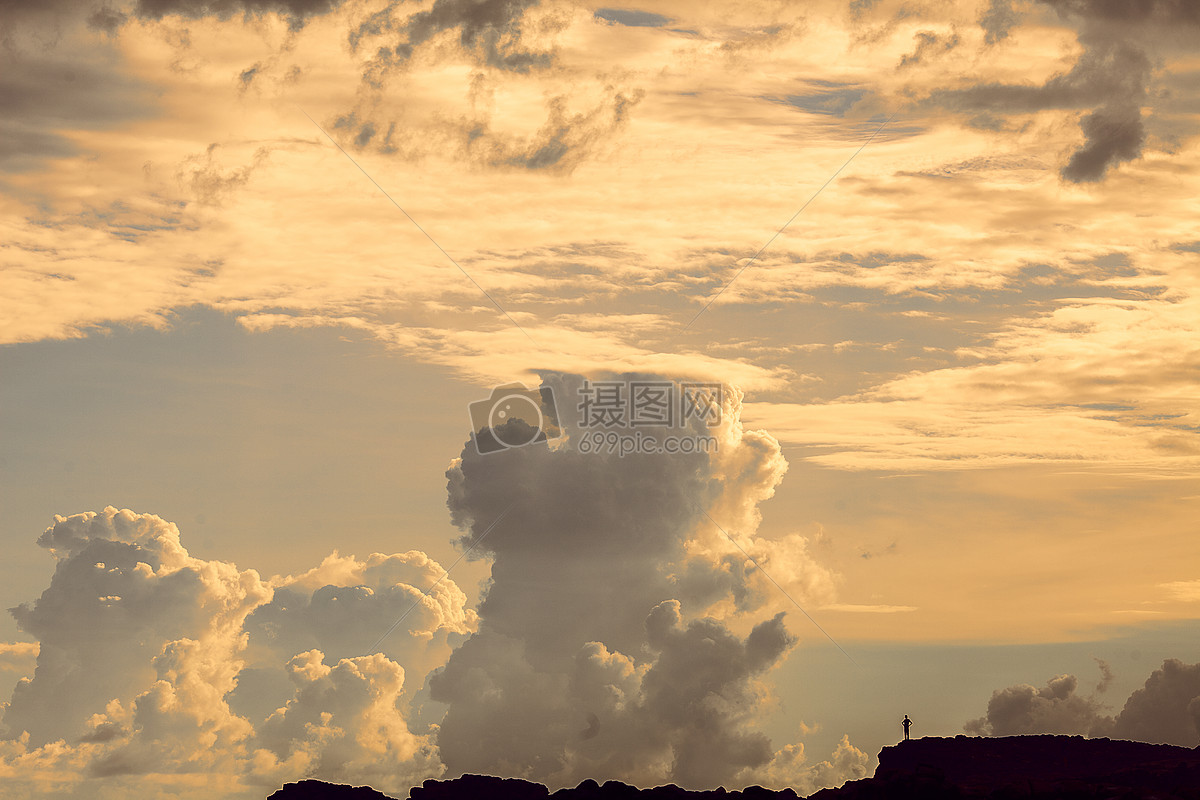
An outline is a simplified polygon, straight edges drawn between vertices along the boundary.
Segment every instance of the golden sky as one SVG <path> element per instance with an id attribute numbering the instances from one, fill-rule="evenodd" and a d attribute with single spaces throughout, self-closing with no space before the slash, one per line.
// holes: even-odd
<path id="1" fill-rule="evenodd" d="M 1036 696 L 1079 733 L 1135 730 L 1114 713 L 1164 657 L 1196 662 L 1200 605 L 1200 191 L 1200 10 L 1182 1 L 1024 0 L 583 4 L 553 0 L 164 0 L 10 3 L 0 5 L 0 441 L 4 606 L 16 610 L 0 624 L 1 738 L 0 777 L 31 795 L 259 796 L 307 774 L 398 791 L 430 775 L 501 769 L 559 785 L 608 776 L 644 783 L 826 785 L 853 777 L 918 701 L 922 735 L 953 735 L 985 711 L 991 691 L 1111 665 L 1114 677 L 1088 696 L 1060 681 Z M 569 413 L 580 379 L 629 375 L 723 383 L 727 401 L 718 454 L 702 461 L 577 460 L 580 429 L 541 461 L 515 453 L 470 459 L 468 406 L 506 382 L 548 386 Z M 666 719 L 681 669 L 705 640 L 731 654 L 713 749 L 760 754 L 710 765 Z M 422 610 L 376 653 L 369 646 L 412 601 Z M 500 515 L 513 532 L 456 561 Z M 501 703 L 472 695 L 471 669 L 485 673 Z M 329 709 L 308 702 L 324 686 L 346 691 Z M 359 607 L 353 623 L 318 603 Z M 979 733 L 1012 731 L 998 712 Z M 628 545 L 593 552 L 589 537 Z M 372 699 L 354 706 L 355 680 Z"/>

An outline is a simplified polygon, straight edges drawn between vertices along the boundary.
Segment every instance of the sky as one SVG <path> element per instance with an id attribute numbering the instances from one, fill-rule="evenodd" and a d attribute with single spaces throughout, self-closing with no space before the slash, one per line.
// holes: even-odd
<path id="1" fill-rule="evenodd" d="M 1200 6 L 1186 0 L 888 0 L 602 5 L 554 0 L 115 0 L 101 3 L 0 1 L 0 605 L 0 778 L 9 797 L 258 798 L 303 777 L 372 786 L 400 797 L 422 779 L 478 772 L 573 786 L 585 778 L 694 787 L 794 786 L 801 795 L 868 774 L 908 713 L 919 736 L 1061 733 L 1200 745 L 1200 49 Z M 665 390 L 677 417 L 655 428 L 589 417 L 601 387 L 631 400 L 636 386 Z M 532 429 L 488 416 L 514 391 L 543 412 Z M 614 450 L 666 429 L 700 451 Z M 501 439 L 474 436 L 485 417 Z"/>

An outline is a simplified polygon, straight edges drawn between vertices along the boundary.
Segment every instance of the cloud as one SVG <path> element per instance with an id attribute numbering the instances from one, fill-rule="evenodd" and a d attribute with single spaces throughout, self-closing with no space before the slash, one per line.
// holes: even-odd
<path id="1" fill-rule="evenodd" d="M 967 723 L 963 729 L 969 734 L 990 736 L 1006 736 L 1042 733 L 1068 735 L 1103 736 L 1112 728 L 1112 718 L 1101 714 L 1102 707 L 1096 699 L 1077 695 L 1078 680 L 1074 675 L 1064 674 L 1051 679 L 1040 689 L 1028 684 L 1022 684 L 995 691 L 988 703 L 986 716 Z"/>
<path id="2" fill-rule="evenodd" d="M 524 18 L 527 11 L 539 5 L 539 0 L 435 0 L 431 8 L 410 14 L 401 2 L 390 2 L 387 7 L 370 15 L 350 32 L 349 41 L 355 52 L 364 48 L 367 41 L 375 48 L 364 69 L 364 79 L 372 86 L 379 87 L 410 60 L 418 48 L 446 32 L 457 32 L 458 43 L 464 53 L 493 68 L 520 73 L 547 66 L 552 62 L 552 53 L 528 45 L 525 40 Z"/>
<path id="3" fill-rule="evenodd" d="M 0 645 L 2 663 L 26 666 L 9 702 L 2 705 L 4 738 L 0 739 L 0 776 L 33 797 L 73 792 L 87 780 L 143 793 L 159 782 L 166 794 L 209 796 L 218 784 L 232 797 L 262 797 L 262 787 L 306 776 L 335 780 L 356 777 L 397 793 L 442 769 L 430 731 L 411 732 L 407 720 L 411 697 L 427 670 L 440 663 L 475 623 L 464 596 L 439 565 L 418 551 L 359 559 L 334 553 L 311 571 L 266 582 L 254 571 L 189 555 L 177 527 L 157 516 L 110 508 L 56 519 L 37 541 L 58 560 L 53 580 L 37 601 L 11 609 L 19 627 L 39 642 Z M 406 611 L 405 624 L 389 636 L 381 652 L 363 654 Z M 404 660 L 416 672 L 417 686 L 405 688 L 405 668 L 390 655 Z M 212 776 L 193 786 L 188 775 Z M 263 694 L 248 703 L 246 693 Z"/>
<path id="4" fill-rule="evenodd" d="M 902 57 L 898 66 L 901 68 L 918 65 L 927 59 L 952 50 L 960 44 L 960 38 L 956 33 L 940 34 L 933 31 L 919 31 L 913 36 L 917 46 L 913 52 Z"/>
<path id="5" fill-rule="evenodd" d="M 1053 75 L 1040 85 L 1003 82 L 980 83 L 963 88 L 937 90 L 928 97 L 933 104 L 953 109 L 994 114 L 1024 114 L 1047 109 L 1092 109 L 1079 120 L 1084 139 L 1061 170 L 1062 178 L 1073 183 L 1100 182 L 1112 167 L 1141 157 L 1148 133 L 1141 109 L 1158 101 L 1151 90 L 1156 74 L 1155 64 L 1172 40 L 1200 23 L 1200 16 L 1191 5 L 1167 0 L 1125 4 L 1088 0 L 1043 0 L 1062 20 L 1077 26 L 1077 40 L 1084 48 L 1070 70 Z M 1006 38 L 1018 20 L 1010 2 L 993 1 L 979 21 L 989 45 Z"/>
<path id="6" fill-rule="evenodd" d="M 49 20 L 55 22 L 72 17 L 85 17 L 89 27 L 112 34 L 130 17 L 156 21 L 171 15 L 194 19 L 209 17 L 228 19 L 239 14 L 248 17 L 260 17 L 271 13 L 286 18 L 293 28 L 301 28 L 307 19 L 332 12 L 342 5 L 343 0 L 135 0 L 131 2 L 79 3 L 68 0 L 52 0 L 48 2 L 21 0 L 4 0 L 0 5 L 0 12 L 43 23 Z"/>
<path id="7" fill-rule="evenodd" d="M 1188 665 L 1177 659 L 1166 659 L 1161 668 L 1155 670 L 1147 679 L 1143 687 L 1134 691 L 1127 700 L 1113 727 L 1112 736 L 1146 742 L 1171 744 L 1191 748 L 1200 745 L 1200 663 Z"/>
<path id="8" fill-rule="evenodd" d="M 270 594 L 253 571 L 240 572 L 232 565 L 192 558 L 181 546 L 177 527 L 153 515 L 140 515 L 110 507 L 103 511 L 58 518 L 37 541 L 59 560 L 51 584 L 37 601 L 10 609 L 20 628 L 40 641 L 35 675 L 18 683 L 2 721 L 11 738 L 28 732 L 30 746 L 37 747 L 57 739 L 76 740 L 85 733 L 91 715 L 104 713 L 109 701 L 130 699 L 166 667 L 172 642 L 181 655 L 193 647 L 222 652 L 229 661 L 240 647 L 242 619 Z"/>
<path id="9" fill-rule="evenodd" d="M 299 575 L 272 579 L 273 597 L 250 613 L 244 626 L 248 636 L 247 664 L 240 677 L 240 687 L 231 694 L 230 705 L 249 718 L 259 722 L 280 707 L 294 692 L 287 661 L 297 653 L 317 651 L 330 663 L 371 654 L 373 646 L 417 680 L 404 687 L 407 702 L 431 669 L 444 664 L 452 649 L 477 627 L 477 613 L 467 605 L 467 597 L 434 559 L 417 550 L 390 555 L 375 553 L 364 559 L 332 553 L 319 566 Z"/>
<path id="10" fill-rule="evenodd" d="M 830 757 L 823 761 L 813 764 L 808 763 L 806 749 L 803 744 L 788 745 L 775 753 L 769 764 L 751 773 L 752 783 L 768 787 L 781 787 L 790 788 L 803 797 L 814 794 L 824 788 L 837 787 L 848 781 L 861 779 L 867 777 L 870 758 L 867 753 L 851 744 L 848 736 L 843 735 Z"/>
<path id="11" fill-rule="evenodd" d="M 639 10 L 610 8 L 601 8 L 594 12 L 595 18 L 614 24 L 633 27 L 662 27 L 673 21 L 668 17 L 651 12 Z"/>
<path id="12" fill-rule="evenodd" d="M 311 570 L 263 581 L 255 571 L 190 556 L 176 526 L 158 517 L 115 508 L 58 518 L 37 540 L 59 563 L 49 587 L 38 600 L 12 609 L 19 626 L 39 642 L 5 647 L 16 658 L 37 658 L 32 675 L 21 679 L 4 709 L 0 770 L 33 793 L 47 790 L 41 775 L 51 769 L 68 788 L 90 779 L 111 787 L 169 782 L 173 776 L 212 775 L 236 798 L 302 776 L 375 785 L 399 793 L 423 778 L 465 771 L 500 771 L 564 785 L 595 777 L 707 787 L 720 783 L 783 782 L 819 787 L 862 774 L 867 757 L 845 740 L 827 761 L 810 763 L 798 745 L 775 750 L 757 723 L 771 699 L 769 673 L 799 641 L 783 624 L 790 597 L 816 605 L 833 601 L 836 576 L 813 559 L 803 537 L 758 538 L 759 504 L 772 495 L 787 467 L 774 438 L 740 424 L 741 391 L 721 385 L 711 417 L 681 416 L 677 434 L 713 437 L 719 448 L 689 455 L 617 455 L 579 446 L 587 430 L 577 415 L 581 377 L 547 372 L 543 378 L 560 402 L 566 438 L 549 447 L 526 447 L 480 456 L 469 443 L 447 473 L 450 517 L 465 533 L 459 544 L 492 561 L 491 580 L 476 612 L 438 564 L 419 551 L 367 556 L 333 554 Z"/>
<path id="13" fill-rule="evenodd" d="M 1019 21 L 1019 16 L 1013 7 L 1012 0 L 990 0 L 989 4 L 979 20 L 979 25 L 985 32 L 985 42 L 991 46 L 1007 38 Z"/>
<path id="14" fill-rule="evenodd" d="M 1162 743 L 1192 748 L 1200 744 L 1200 664 L 1188 665 L 1177 659 L 1168 659 L 1147 678 L 1143 687 L 1134 691 L 1126 701 L 1120 713 L 1113 717 L 1103 713 L 1104 707 L 1096 697 L 1110 685 L 1113 675 L 1107 664 L 1099 660 L 1102 678 L 1094 693 L 1087 697 L 1077 694 L 1078 682 L 1074 675 L 1065 674 L 1052 679 L 1041 689 L 1022 684 L 995 691 L 989 703 L 986 716 L 969 722 L 964 727 L 965 732 L 977 735 L 1068 734 L 1090 736 L 1102 736 L 1154 743 Z"/>
<path id="15" fill-rule="evenodd" d="M 105 45 L 86 42 L 72 43 L 71 48 L 0 48 L 0 95 L 7 111 L 0 123 L 0 172 L 21 173 L 38 168 L 47 160 L 76 154 L 80 148 L 75 140 L 81 132 L 110 129 L 150 116 L 155 109 L 152 86 L 128 75 L 112 50 Z"/>
<path id="16" fill-rule="evenodd" d="M 767 694 L 761 678 L 795 642 L 778 613 L 762 621 L 763 608 L 789 604 L 708 520 L 710 514 L 801 602 L 831 595 L 831 575 L 813 563 L 799 542 L 766 542 L 752 536 L 759 520 L 758 504 L 772 494 L 786 467 L 775 441 L 762 432 L 743 431 L 739 420 L 740 392 L 725 386 L 720 426 L 708 429 L 693 419 L 688 431 L 716 436 L 717 453 L 686 456 L 587 453 L 577 415 L 581 377 L 547 372 L 542 383 L 553 390 L 567 437 L 561 446 L 523 448 L 480 456 L 469 443 L 448 472 L 451 519 L 466 532 L 463 543 L 492 558 L 492 581 L 480 606 L 480 627 L 430 680 L 432 698 L 448 705 L 438 739 L 449 774 L 499 771 L 557 785 L 613 778 L 644 784 L 669 780 L 689 787 L 733 782 L 772 762 L 772 749 L 752 723 Z M 759 620 L 744 636 L 733 632 Z"/>
<path id="17" fill-rule="evenodd" d="M 1041 85 L 994 83 L 960 89 L 938 90 L 930 96 L 931 102 L 958 110 L 994 113 L 1027 113 L 1047 109 L 1099 106 L 1080 123 L 1086 140 L 1063 169 L 1063 176 L 1074 183 L 1100 180 L 1111 165 L 1140 156 L 1145 133 L 1139 108 L 1145 100 L 1152 67 L 1150 58 L 1142 48 L 1130 42 L 1080 33 L 1086 48 L 1070 71 L 1053 76 Z"/>
<path id="18" fill-rule="evenodd" d="M 238 13 L 248 16 L 260 16 L 266 14 L 277 14 L 287 18 L 293 28 L 300 28 L 308 18 L 329 13 L 342 5 L 343 0 L 136 0 L 131 12 L 144 19 L 160 19 L 169 15 L 177 15 L 190 18 L 215 17 L 225 20 Z"/>
<path id="19" fill-rule="evenodd" d="M 1087 142 L 1072 155 L 1067 165 L 1063 167 L 1062 174 L 1067 180 L 1078 183 L 1099 181 L 1110 165 L 1139 157 L 1146 137 L 1139 109 L 1133 105 L 1122 107 L 1110 107 L 1098 110 L 1087 116 L 1080 122 Z"/>
<path id="20" fill-rule="evenodd" d="M 821 610 L 841 612 L 883 614 L 904 613 L 916 611 L 918 607 L 901 605 L 871 604 L 853 604 L 835 603 L 821 606 Z"/>
<path id="21" fill-rule="evenodd" d="M 1159 585 L 1171 595 L 1172 599 L 1184 602 L 1196 602 L 1200 601 L 1200 580 L 1195 580 L 1191 581 L 1177 581 L 1169 582 Z"/>
<path id="22" fill-rule="evenodd" d="M 1138 23 L 1153 22 L 1164 25 L 1189 24 L 1200 24 L 1200 8 L 1186 0 L 1145 0 L 1133 3 L 1115 2 L 1111 0 L 1039 0 L 1064 16 L 1078 16 L 1086 19 L 1122 23 Z"/>
<path id="23" fill-rule="evenodd" d="M 470 112 L 456 117 L 442 117 L 421 128 L 400 124 L 386 105 L 375 107 L 362 106 L 333 120 L 330 129 L 348 138 L 351 148 L 373 150 L 392 157 L 418 161 L 432 156 L 454 154 L 466 162 L 492 169 L 541 171 L 567 175 L 585 161 L 597 156 L 626 126 L 631 115 L 644 96 L 642 89 L 625 89 L 609 83 L 588 96 L 582 91 L 555 94 L 543 100 L 541 121 L 521 131 L 507 130 L 494 123 L 495 112 L 487 98 L 494 87 L 480 74 L 472 83 Z"/>
<path id="24" fill-rule="evenodd" d="M 313 650 L 298 654 L 286 664 L 295 689 L 295 696 L 268 718 L 257 730 L 256 770 L 262 774 L 315 775 L 326 780 L 368 782 L 378 790 L 401 793 L 424 778 L 441 775 L 436 747 L 430 737 L 412 734 L 402 714 L 401 696 L 406 675 L 400 666 L 381 654 L 339 660 L 330 667 L 321 651 Z"/>

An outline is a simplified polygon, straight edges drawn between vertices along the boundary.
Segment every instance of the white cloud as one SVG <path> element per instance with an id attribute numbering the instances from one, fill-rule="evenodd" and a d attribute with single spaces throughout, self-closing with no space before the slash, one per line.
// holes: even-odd
<path id="1" fill-rule="evenodd" d="M 13 609 L 18 624 L 39 643 L 5 644 L 0 652 L 9 664 L 36 657 L 36 671 L 20 680 L 9 702 L 0 706 L 7 735 L 0 742 L 0 775 L 18 796 L 99 796 L 160 791 L 164 797 L 258 797 L 264 788 L 306 776 L 368 780 L 395 792 L 442 771 L 433 739 L 409 731 L 404 667 L 384 653 L 341 657 L 336 650 L 367 649 L 408 607 L 416 607 L 383 649 L 411 663 L 418 679 L 473 627 L 475 618 L 463 594 L 437 563 L 418 551 L 359 559 L 334 553 L 311 571 L 265 583 L 255 571 L 190 556 L 176 526 L 156 516 L 110 508 L 56 519 L 37 541 L 59 560 L 52 583 L 37 601 Z M 263 688 L 262 672 L 278 671 L 287 685 L 277 704 L 259 717 L 238 712 L 239 692 Z M 313 641 L 329 645 L 332 654 L 293 648 Z M 338 597 L 350 603 L 345 613 L 336 609 Z"/>
<path id="2" fill-rule="evenodd" d="M 258 727 L 252 772 L 261 780 L 275 780 L 299 774 L 318 776 L 327 780 L 370 784 L 384 792 L 403 792 L 424 778 L 439 776 L 442 769 L 432 737 L 413 735 L 405 722 L 400 701 L 405 678 L 405 670 L 382 654 L 340 660 L 332 666 L 324 664 L 324 653 L 314 649 L 294 656 L 287 664 L 296 696 Z"/>
<path id="3" fill-rule="evenodd" d="M 738 548 L 750 553 L 799 601 L 833 599 L 834 576 L 809 556 L 803 536 L 769 541 L 756 536 L 760 503 L 771 496 L 787 467 L 776 441 L 764 432 L 743 430 L 739 419 L 741 393 L 726 385 L 720 424 L 710 429 L 692 420 L 685 430 L 716 437 L 716 453 L 684 456 L 584 452 L 579 446 L 586 432 L 577 417 L 582 377 L 545 373 L 543 383 L 553 390 L 566 438 L 556 448 L 530 447 L 479 456 L 469 445 L 449 469 L 451 518 L 467 532 L 464 541 L 493 558 L 492 582 L 480 607 L 480 628 L 430 680 L 432 697 L 449 705 L 438 738 L 448 771 L 503 772 L 558 785 L 572 785 L 585 778 L 617 778 L 641 784 L 670 781 L 689 786 L 731 785 L 772 761 L 770 742 L 754 725 L 769 696 L 765 676 L 795 642 L 774 610 L 792 606 Z M 731 543 L 712 520 L 738 541 Z"/>

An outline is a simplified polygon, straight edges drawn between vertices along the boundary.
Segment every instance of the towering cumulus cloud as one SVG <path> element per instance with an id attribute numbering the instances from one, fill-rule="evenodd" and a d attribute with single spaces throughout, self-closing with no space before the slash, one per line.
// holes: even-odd
<path id="1" fill-rule="evenodd" d="M 764 568 L 799 603 L 831 601 L 835 576 L 808 556 L 804 538 L 759 539 L 759 503 L 772 495 L 787 466 L 770 435 L 741 429 L 739 392 L 725 385 L 709 419 L 691 418 L 681 436 L 712 438 L 705 452 L 595 452 L 574 419 L 583 378 L 550 374 L 543 381 L 557 396 L 566 435 L 553 442 L 480 455 L 470 442 L 449 470 L 449 509 L 473 557 L 491 558 L 491 577 L 478 610 L 433 559 L 416 550 L 359 557 L 334 553 L 306 573 L 264 580 L 254 571 L 189 555 L 176 526 L 156 516 L 112 508 L 57 519 L 38 541 L 59 563 L 42 597 L 11 610 L 22 630 L 38 642 L 3 644 L 0 653 L 14 665 L 37 663 L 1 708 L 0 771 L 7 797 L 96 796 L 260 797 L 284 782 L 308 777 L 373 786 L 398 796 L 423 779 L 469 771 L 521 776 L 560 786 L 591 778 L 696 786 L 768 784 L 808 791 L 864 775 L 867 756 L 844 739 L 827 761 L 810 764 L 800 743 L 776 750 L 757 725 L 770 697 L 768 674 L 798 642 L 783 622 L 790 600 L 761 573 Z"/>
<path id="2" fill-rule="evenodd" d="M 587 778 L 618 778 L 645 784 L 670 780 L 687 787 L 737 783 L 765 773 L 774 757 L 768 740 L 752 724 L 766 696 L 762 677 L 795 643 L 780 614 L 764 613 L 764 605 L 782 600 L 721 531 L 722 527 L 769 572 L 774 566 L 798 601 L 829 595 L 832 577 L 805 557 L 802 539 L 771 544 L 754 538 L 760 501 L 771 496 L 787 467 L 776 441 L 766 433 L 744 431 L 739 420 L 740 393 L 724 386 L 720 422 L 714 428 L 692 419 L 689 433 L 714 436 L 716 452 L 688 454 L 585 452 L 578 416 L 582 378 L 554 374 L 543 380 L 554 392 L 567 438 L 563 447 L 525 447 L 481 456 L 470 443 L 448 472 L 451 518 L 466 531 L 464 544 L 493 558 L 492 582 L 480 607 L 480 628 L 431 679 L 432 697 L 449 705 L 438 738 L 449 774 L 465 771 L 516 774 L 558 786 Z"/>

